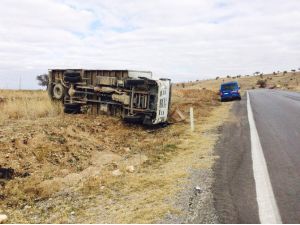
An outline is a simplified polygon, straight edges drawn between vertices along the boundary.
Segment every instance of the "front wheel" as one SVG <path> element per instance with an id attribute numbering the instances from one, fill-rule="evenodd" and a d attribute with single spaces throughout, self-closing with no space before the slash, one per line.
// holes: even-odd
<path id="1" fill-rule="evenodd" d="M 58 83 L 60 84 L 55 84 L 53 88 L 53 98 L 58 99 L 56 100 L 61 100 L 63 99 L 65 94 L 65 90 L 62 84 Z"/>

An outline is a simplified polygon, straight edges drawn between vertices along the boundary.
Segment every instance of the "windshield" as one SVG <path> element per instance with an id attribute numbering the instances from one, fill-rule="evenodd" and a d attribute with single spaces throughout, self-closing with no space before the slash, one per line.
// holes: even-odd
<path id="1" fill-rule="evenodd" d="M 237 89 L 238 85 L 235 83 L 231 84 L 225 84 L 221 86 L 221 90 L 233 90 Z"/>

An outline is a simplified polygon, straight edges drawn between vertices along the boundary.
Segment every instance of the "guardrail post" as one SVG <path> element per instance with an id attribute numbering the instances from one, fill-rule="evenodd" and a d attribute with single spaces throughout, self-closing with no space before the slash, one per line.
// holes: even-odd
<path id="1" fill-rule="evenodd" d="M 194 116 L 193 107 L 190 107 L 190 122 L 191 130 L 193 133 L 195 129 L 194 126 Z"/>

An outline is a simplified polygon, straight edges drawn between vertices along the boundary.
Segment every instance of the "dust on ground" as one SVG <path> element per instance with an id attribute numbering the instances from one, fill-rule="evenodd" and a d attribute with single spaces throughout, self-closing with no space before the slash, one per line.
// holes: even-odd
<path id="1" fill-rule="evenodd" d="M 222 122 L 230 104 L 221 105 L 215 92 L 196 89 L 188 90 L 177 88 L 173 92 L 172 110 L 179 108 L 183 114 L 188 115 L 189 107 L 194 107 L 196 122 L 196 132 L 191 135 L 188 121 L 173 124 L 165 128 L 153 129 L 145 128 L 141 126 L 124 124 L 120 119 L 106 116 L 93 117 L 84 115 L 63 115 L 59 106 L 53 104 L 49 101 L 45 92 L 29 92 L 1 91 L 2 100 L 0 106 L 0 149 L 1 153 L 0 164 L 1 168 L 12 168 L 16 172 L 12 180 L 1 181 L 0 197 L 1 201 L 0 212 L 9 215 L 9 223 L 152 223 L 165 219 L 166 215 L 181 216 L 182 212 L 175 203 L 176 197 L 189 183 L 192 168 L 198 168 L 203 171 L 209 170 L 214 160 L 211 150 L 217 136 L 215 135 L 218 124 Z M 207 185 L 202 187 L 209 190 L 210 181 Z M 211 179 L 205 175 L 202 179 Z"/>

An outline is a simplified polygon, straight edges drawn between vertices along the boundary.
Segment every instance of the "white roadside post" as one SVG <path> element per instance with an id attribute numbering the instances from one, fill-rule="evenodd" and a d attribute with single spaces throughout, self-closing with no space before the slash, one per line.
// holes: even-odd
<path id="1" fill-rule="evenodd" d="M 193 133 L 195 129 L 194 126 L 194 116 L 193 107 L 190 107 L 190 120 L 191 130 Z"/>

